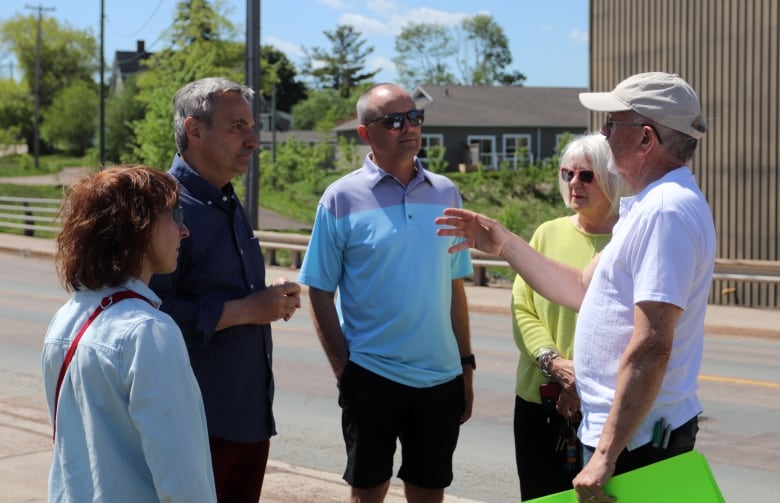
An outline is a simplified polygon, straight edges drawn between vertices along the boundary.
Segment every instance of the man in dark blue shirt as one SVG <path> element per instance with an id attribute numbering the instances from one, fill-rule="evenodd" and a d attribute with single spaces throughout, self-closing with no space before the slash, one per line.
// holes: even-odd
<path id="1" fill-rule="evenodd" d="M 162 310 L 170 314 L 180 327 L 187 344 L 193 369 L 203 394 L 218 498 L 221 502 L 258 502 L 272 435 L 276 434 L 272 409 L 273 393 L 271 321 L 288 320 L 300 306 L 300 285 L 283 280 L 267 287 L 262 253 L 249 221 L 234 192 L 231 181 L 248 170 L 251 152 L 259 146 L 251 104 L 253 91 L 245 86 L 220 78 L 206 78 L 188 84 L 176 93 L 173 104 L 175 136 L 178 152 L 169 171 L 181 184 L 180 196 L 191 238 L 182 242 L 176 273 L 152 278 L 151 286 L 163 300 Z"/>

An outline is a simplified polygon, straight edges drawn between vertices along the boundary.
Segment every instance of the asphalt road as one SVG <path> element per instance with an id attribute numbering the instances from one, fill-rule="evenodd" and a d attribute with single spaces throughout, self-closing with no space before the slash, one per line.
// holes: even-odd
<path id="1" fill-rule="evenodd" d="M 776 338 L 707 334 L 699 391 L 705 407 L 696 448 L 707 457 L 728 503 L 743 503 L 780 501 L 780 362 L 780 341 Z M 0 449 L 0 488 L 17 474 L 44 469 L 39 465 L 25 465 L 25 453 L 44 452 L 50 447 L 47 418 L 40 385 L 39 360 L 41 341 L 52 313 L 67 299 L 55 276 L 51 260 L 0 254 L 0 376 L 4 383 L 0 390 L 0 433 L 16 429 L 41 430 L 35 444 L 3 445 Z M 513 388 L 516 353 L 511 339 L 509 318 L 505 313 L 473 312 L 471 316 L 473 343 L 479 367 L 475 375 L 476 397 L 474 417 L 464 426 L 455 457 L 456 475 L 448 494 L 474 500 L 499 503 L 519 500 L 514 464 L 512 433 Z M 330 475 L 336 481 L 343 468 L 343 451 L 334 379 L 318 342 L 306 309 L 302 309 L 290 322 L 274 324 L 275 355 L 274 367 L 277 384 L 275 411 L 280 434 L 272 440 L 271 458 L 275 465 L 286 464 Z M 2 458 L 15 459 L 13 471 L 3 471 Z M 46 494 L 43 486 L 35 494 Z M 321 497 L 317 501 L 339 501 Z"/>

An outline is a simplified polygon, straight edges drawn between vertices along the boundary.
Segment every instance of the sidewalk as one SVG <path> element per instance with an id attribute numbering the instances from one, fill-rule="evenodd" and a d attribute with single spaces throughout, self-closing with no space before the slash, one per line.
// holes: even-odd
<path id="1" fill-rule="evenodd" d="M 47 473 L 50 461 L 50 427 L 46 411 L 28 404 L 15 404 L 11 409 L 0 410 L 0 479 L 3 483 L 1 501 L 18 502 L 44 501 Z M 346 501 L 348 488 L 339 475 L 288 464 L 270 459 L 264 485 L 262 501 L 270 503 L 307 503 L 313 501 L 321 503 L 334 503 Z M 746 335 L 764 337 L 780 337 L 780 310 L 757 309 L 734 306 L 712 306 L 708 308 L 705 323 L 707 334 Z M 466 286 L 471 311 L 510 314 L 511 291 L 505 287 Z M 54 241 L 45 239 L 0 233 L 0 258 L 4 252 L 26 256 L 53 257 L 55 250 Z M 268 281 L 284 276 L 294 280 L 298 271 L 270 266 L 267 270 Z M 405 503 L 401 487 L 394 483 L 387 498 L 387 503 Z M 448 503 L 479 503 L 474 501 L 448 495 L 444 500 Z"/>
<path id="2" fill-rule="evenodd" d="M 756 308 L 728 305 L 709 305 L 705 320 L 705 329 L 707 333 L 716 334 L 745 335 L 764 337 L 780 337 L 780 310 Z M 484 287 L 468 285 L 466 289 L 470 309 L 477 312 L 510 314 L 511 292 L 509 288 L 493 286 Z M 0 252 L 14 253 L 28 256 L 53 257 L 56 250 L 54 240 L 9 234 L 0 232 Z M 297 276 L 297 271 L 279 267 L 267 267 L 268 283 L 281 276 L 293 279 Z"/>

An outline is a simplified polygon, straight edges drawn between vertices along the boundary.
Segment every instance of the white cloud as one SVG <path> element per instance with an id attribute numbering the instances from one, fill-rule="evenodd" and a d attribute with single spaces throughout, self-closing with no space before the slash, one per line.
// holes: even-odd
<path id="1" fill-rule="evenodd" d="M 343 14 L 339 20 L 339 24 L 349 24 L 365 35 L 395 36 L 401 32 L 402 28 L 411 23 L 435 23 L 449 27 L 459 25 L 463 18 L 473 15 L 459 12 L 447 12 L 426 7 L 414 8 L 410 9 L 401 5 L 396 0 L 370 0 L 364 4 L 366 14 L 352 12 Z"/>
<path id="2" fill-rule="evenodd" d="M 397 70 L 395 65 L 391 59 L 381 56 L 372 58 L 367 64 L 371 71 L 378 70 L 383 74 L 396 74 Z"/>
<path id="3" fill-rule="evenodd" d="M 459 25 L 464 18 L 472 16 L 475 14 L 470 14 L 455 12 L 447 12 L 423 7 L 410 10 L 404 17 L 405 23 L 414 22 L 420 23 L 420 22 L 440 24 L 449 27 Z"/>
<path id="4" fill-rule="evenodd" d="M 569 35 L 570 40 L 580 43 L 587 43 L 589 38 L 587 31 L 582 31 L 578 29 L 573 29 Z"/>
<path id="5" fill-rule="evenodd" d="M 292 59 L 300 58 L 306 56 L 300 44 L 289 42 L 286 41 L 273 36 L 267 36 L 265 39 L 265 44 L 269 44 L 280 50 Z"/>
<path id="6" fill-rule="evenodd" d="M 392 27 L 379 20 L 370 18 L 359 14 L 348 13 L 342 15 L 339 20 L 339 25 L 349 25 L 353 27 L 364 36 L 369 35 L 386 35 L 390 36 L 394 34 Z"/>
<path id="7" fill-rule="evenodd" d="M 343 0 L 318 0 L 318 2 L 326 6 L 335 10 L 343 10 L 347 7 Z"/>

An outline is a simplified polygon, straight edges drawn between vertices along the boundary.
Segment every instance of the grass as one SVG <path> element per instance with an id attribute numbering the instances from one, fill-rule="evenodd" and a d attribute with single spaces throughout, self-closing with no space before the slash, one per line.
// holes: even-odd
<path id="1" fill-rule="evenodd" d="M 70 167 L 84 166 L 89 164 L 85 159 L 76 157 L 57 155 L 51 155 L 39 156 L 39 166 L 36 170 L 33 156 L 28 154 L 15 154 L 6 156 L 0 156 L 0 177 L 32 176 L 58 173 L 65 168 Z"/>
<path id="2" fill-rule="evenodd" d="M 528 239 L 540 223 L 570 213 L 563 204 L 557 190 L 556 173 L 555 169 L 533 168 L 514 171 L 481 171 L 465 173 L 451 172 L 446 174 L 459 188 L 466 208 L 483 213 L 497 219 L 514 232 Z M 263 172 L 260 177 L 259 204 L 264 208 L 275 212 L 282 216 L 306 223 L 313 223 L 318 201 L 324 189 L 333 181 L 347 172 L 328 172 L 316 182 L 316 187 L 304 181 L 291 183 L 282 190 L 273 190 L 267 184 L 263 184 Z M 15 185 L 2 183 L 2 176 L 29 176 L 56 173 L 67 167 L 90 165 L 88 160 L 62 156 L 44 156 L 39 159 L 40 168 L 36 170 L 30 155 L 13 155 L 0 158 L 0 195 L 8 196 L 62 199 L 63 189 L 57 186 Z M 513 272 L 495 269 L 490 271 L 491 277 L 498 280 L 512 280 Z M 244 188 L 242 179 L 237 179 L 234 183 L 240 199 L 243 200 Z M 287 259 L 281 254 L 281 260 Z"/>

